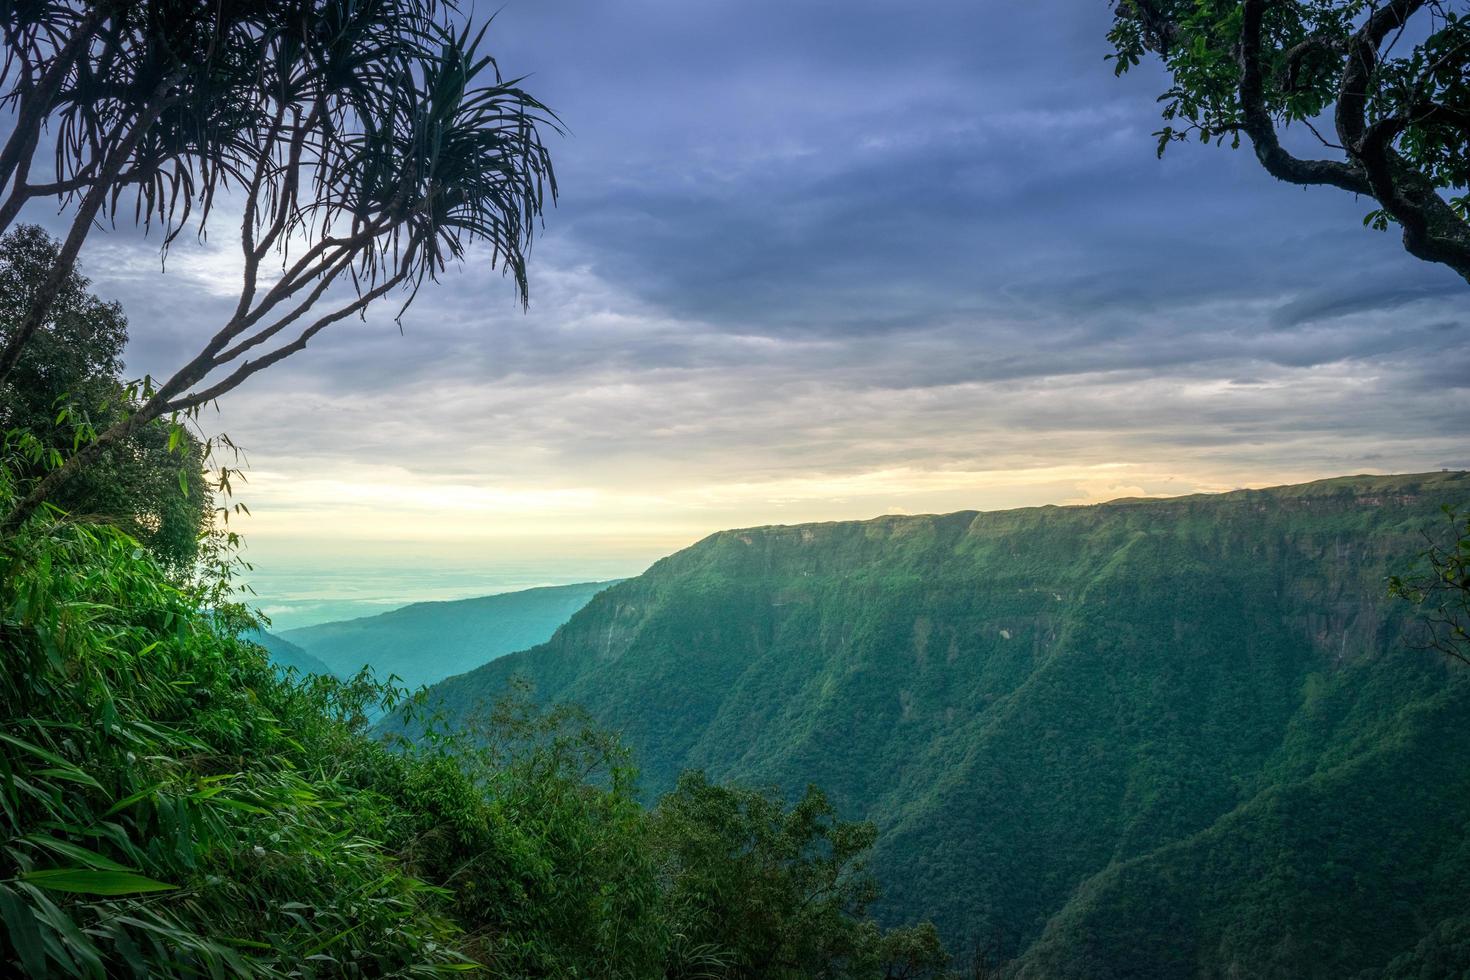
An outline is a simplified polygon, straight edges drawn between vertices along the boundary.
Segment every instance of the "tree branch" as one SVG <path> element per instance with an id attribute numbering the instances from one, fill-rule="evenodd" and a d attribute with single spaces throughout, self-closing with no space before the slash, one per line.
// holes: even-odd
<path id="1" fill-rule="evenodd" d="M 171 82 L 171 77 L 158 82 L 149 106 L 130 131 L 112 151 L 78 210 L 69 234 L 58 254 L 57 260 L 27 313 L 0 353 L 0 384 L 4 383 L 19 361 L 23 349 L 48 316 L 62 283 L 72 270 L 92 222 L 110 193 L 115 193 L 114 183 L 123 166 L 147 131 L 156 121 L 163 107 L 164 96 Z"/>
<path id="2" fill-rule="evenodd" d="M 1319 51 L 1341 56 L 1345 49 L 1344 42 L 1338 39 L 1314 35 L 1300 42 L 1288 50 L 1284 56 L 1283 79 L 1283 90 L 1290 92 L 1297 91 L 1302 63 L 1309 54 Z"/>
<path id="3" fill-rule="evenodd" d="M 269 340 L 304 315 L 326 290 L 351 263 L 353 257 L 351 253 L 345 253 L 323 272 L 315 287 L 295 308 L 274 323 L 217 355 L 215 359 L 217 364 L 228 363 L 247 351 Z"/>
<path id="4" fill-rule="evenodd" d="M 1425 100 L 1414 103 L 1409 112 L 1411 123 L 1423 123 L 1433 125 L 1443 125 L 1457 130 L 1470 138 L 1470 112 L 1449 107 L 1431 101 Z"/>
<path id="5" fill-rule="evenodd" d="M 1470 227 L 1447 203 L 1428 179 L 1410 168 L 1393 149 L 1392 142 L 1415 120 L 1406 112 L 1382 119 L 1368 127 L 1358 144 L 1356 152 L 1371 186 L 1373 195 L 1402 227 L 1404 246 L 1411 254 L 1429 261 L 1446 264 L 1470 282 Z"/>
<path id="6" fill-rule="evenodd" d="M 294 341 L 256 359 L 244 362 L 237 370 L 215 385 L 200 392 L 168 402 L 164 411 L 184 411 L 213 401 L 237 387 L 250 376 L 304 349 L 313 337 L 326 327 L 361 311 L 373 302 L 406 280 L 407 272 L 400 270 L 395 275 L 341 308 L 313 322 Z"/>
<path id="7" fill-rule="evenodd" d="M 1345 64 L 1340 82 L 1335 117 L 1335 122 L 1341 143 L 1350 148 L 1357 146 L 1363 137 L 1366 126 L 1366 109 L 1370 82 L 1379 62 L 1378 48 L 1390 32 L 1401 27 L 1424 6 L 1426 0 L 1392 0 L 1388 4 L 1372 13 L 1348 42 Z"/>
<path id="8" fill-rule="evenodd" d="M 1247 134 L 1262 166 L 1277 179 L 1300 185 L 1328 185 L 1363 194 L 1372 192 L 1364 176 L 1354 168 L 1342 162 L 1326 160 L 1305 160 L 1295 157 L 1281 146 L 1273 120 L 1265 104 L 1264 77 L 1261 56 L 1263 16 L 1269 0 L 1246 0 L 1243 6 L 1241 34 L 1237 55 L 1241 73 L 1239 92 L 1243 117 L 1242 130 Z"/>
<path id="9" fill-rule="evenodd" d="M 106 429 L 90 442 L 83 445 L 60 466 L 48 472 L 8 514 L 0 525 L 0 535 L 9 536 L 22 526 L 46 500 L 50 498 L 79 472 L 97 460 L 108 447 L 125 439 L 140 427 L 158 417 L 158 411 L 147 414 L 141 410 Z"/>

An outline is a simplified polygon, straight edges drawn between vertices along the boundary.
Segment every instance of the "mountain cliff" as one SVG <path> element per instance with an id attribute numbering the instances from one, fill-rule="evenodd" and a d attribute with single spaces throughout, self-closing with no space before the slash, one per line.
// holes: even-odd
<path id="1" fill-rule="evenodd" d="M 846 814 L 875 820 L 880 834 L 874 861 L 893 920 L 932 914 L 955 947 L 983 947 L 1025 977 L 1434 975 L 1431 964 L 1470 958 L 1464 893 L 1470 866 L 1470 675 L 1409 644 L 1405 612 L 1385 597 L 1385 576 L 1409 565 L 1445 506 L 1470 502 L 1470 475 L 1354 477 L 1229 494 L 720 532 L 597 596 L 547 642 L 436 685 L 432 694 L 451 718 L 467 714 L 523 674 L 546 700 L 575 700 L 625 735 L 652 791 L 665 789 L 683 767 L 797 793 L 808 781 L 823 786 Z"/>

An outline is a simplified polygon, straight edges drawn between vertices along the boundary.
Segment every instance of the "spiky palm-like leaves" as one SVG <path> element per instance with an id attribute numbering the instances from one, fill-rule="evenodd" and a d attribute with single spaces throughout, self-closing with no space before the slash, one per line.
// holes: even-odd
<path id="1" fill-rule="evenodd" d="M 203 230 L 222 194 L 241 202 L 242 284 L 235 312 L 174 375 L 158 384 L 135 417 L 108 431 L 37 485 L 4 521 L 11 530 L 108 443 L 161 415 L 194 410 L 304 347 L 318 332 L 402 288 L 407 299 L 477 242 L 509 273 L 522 304 L 527 300 L 526 253 L 556 181 L 541 132 L 557 127 L 555 116 L 480 51 L 485 31 L 454 28 L 434 0 L 250 0 L 241 3 L 117 0 L 95 4 L 35 3 L 12 6 L 1 25 L 6 47 L 0 70 L 17 127 L 0 156 L 0 229 L 30 197 L 53 193 L 74 204 L 75 223 L 61 250 L 57 279 L 69 273 L 88 231 L 99 216 L 163 225 L 166 245 L 188 224 Z M 0 382 L 47 314 L 45 290 L 0 349 Z M 55 134 L 54 180 L 37 184 L 29 177 L 43 127 Z"/>

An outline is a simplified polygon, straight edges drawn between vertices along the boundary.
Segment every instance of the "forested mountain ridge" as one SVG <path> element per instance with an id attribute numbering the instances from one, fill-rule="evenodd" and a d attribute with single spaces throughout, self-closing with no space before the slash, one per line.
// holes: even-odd
<path id="1" fill-rule="evenodd" d="M 306 652 L 340 677 L 349 677 L 368 665 L 382 680 L 395 674 L 411 689 L 473 668 L 503 655 L 545 641 L 594 595 L 614 582 L 594 582 L 535 588 L 468 599 L 415 603 L 381 614 L 282 631 L 278 638 Z"/>
<path id="2" fill-rule="evenodd" d="M 262 647 L 267 653 L 271 662 L 280 668 L 287 669 L 293 668 L 302 674 L 316 674 L 329 675 L 333 672 L 324 662 L 310 654 L 298 645 L 284 639 L 278 635 L 263 629 L 248 630 L 244 638 Z"/>
<path id="3" fill-rule="evenodd" d="M 598 596 L 547 643 L 435 686 L 434 699 L 453 719 L 524 674 L 543 699 L 577 701 L 624 734 L 654 792 L 685 767 L 794 792 L 810 781 L 823 786 L 846 814 L 875 820 L 880 832 L 874 860 L 894 919 L 931 913 L 957 947 L 975 939 L 1032 976 L 1377 975 L 1397 957 L 1403 970 L 1464 940 L 1462 891 L 1470 859 L 1463 814 L 1470 811 L 1470 682 L 1433 655 L 1409 648 L 1405 612 L 1385 597 L 1385 576 L 1410 564 L 1443 506 L 1470 501 L 1470 475 L 1440 473 L 1391 477 L 1352 477 L 1297 486 L 1177 498 L 720 532 Z"/>

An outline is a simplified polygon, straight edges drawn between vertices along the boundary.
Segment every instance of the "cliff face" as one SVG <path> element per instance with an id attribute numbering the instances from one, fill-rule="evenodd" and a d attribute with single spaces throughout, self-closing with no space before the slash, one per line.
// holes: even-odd
<path id="1" fill-rule="evenodd" d="M 1407 648 L 1403 611 L 1384 598 L 1386 574 L 1408 566 L 1443 505 L 1470 503 L 1470 477 L 1462 473 L 1364 478 L 1222 495 L 720 532 L 598 596 L 548 642 L 439 684 L 434 695 L 450 714 L 468 712 L 522 673 L 546 700 L 577 700 L 626 736 L 655 792 L 686 767 L 797 792 L 808 781 L 824 786 L 847 814 L 872 818 L 881 830 L 875 861 L 893 918 L 933 915 L 955 944 L 992 943 L 1032 976 L 1166 976 L 1298 969 L 1303 976 L 1383 968 L 1464 908 L 1451 884 L 1470 864 L 1462 815 L 1470 812 L 1470 685 L 1433 656 Z"/>

